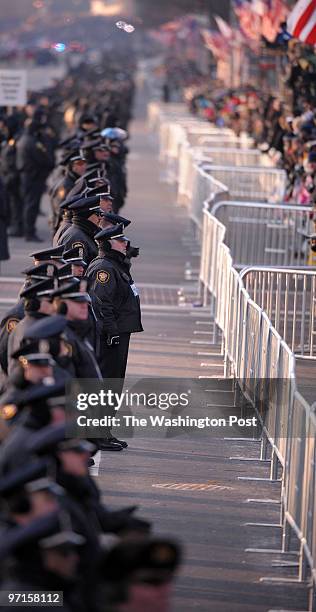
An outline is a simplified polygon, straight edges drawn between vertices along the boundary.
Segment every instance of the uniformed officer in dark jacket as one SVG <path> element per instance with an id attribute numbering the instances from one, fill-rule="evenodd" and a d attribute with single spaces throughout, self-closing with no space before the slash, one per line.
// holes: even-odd
<path id="1" fill-rule="evenodd" d="M 97 317 L 100 340 L 100 367 L 104 378 L 116 378 L 124 380 L 127 362 L 130 337 L 131 333 L 143 331 L 141 320 L 140 304 L 138 292 L 130 273 L 130 267 L 126 261 L 126 246 L 128 241 L 123 232 L 123 224 L 102 230 L 95 237 L 99 247 L 99 256 L 92 261 L 87 270 L 86 275 L 92 281 L 90 293 L 94 310 Z"/>
<path id="2" fill-rule="evenodd" d="M 8 201 L 10 212 L 10 228 L 8 232 L 10 236 L 19 237 L 23 236 L 23 201 L 20 190 L 20 175 L 17 169 L 16 162 L 16 139 L 11 136 L 2 148 L 1 153 L 1 172 L 8 199 Z"/>
<path id="3" fill-rule="evenodd" d="M 25 331 L 38 319 L 44 317 L 53 313 L 53 307 L 51 298 L 49 292 L 54 288 L 56 280 L 53 277 L 32 285 L 21 292 L 21 298 L 23 298 L 25 315 L 23 319 L 19 322 L 9 336 L 8 349 L 8 372 L 11 373 L 14 363 L 11 358 L 12 353 L 13 353 L 19 349 L 23 339 Z"/>
<path id="4" fill-rule="evenodd" d="M 63 211 L 60 210 L 60 204 L 66 199 L 68 194 L 73 187 L 78 178 L 85 173 L 87 166 L 86 162 L 82 156 L 78 147 L 66 152 L 60 163 L 65 169 L 64 174 L 53 187 L 51 191 L 51 205 L 53 216 L 53 225 L 55 230 L 58 229 L 61 219 Z"/>
<path id="5" fill-rule="evenodd" d="M 83 249 L 83 259 L 88 263 L 97 256 L 97 247 L 94 238 L 99 229 L 98 225 L 100 218 L 100 196 L 85 197 L 84 197 L 72 204 L 69 208 L 73 213 L 72 225 L 59 237 L 58 244 L 63 245 L 65 250 L 72 248 L 79 247 Z"/>
<path id="6" fill-rule="evenodd" d="M 42 130 L 41 118 L 34 116 L 32 120 L 25 129 L 17 144 L 17 167 L 21 174 L 21 191 L 23 199 L 24 209 L 24 234 L 27 241 L 41 242 L 36 232 L 36 222 L 39 211 L 40 201 L 45 189 L 47 177 L 54 168 L 54 155 L 52 149 L 48 144 Z"/>

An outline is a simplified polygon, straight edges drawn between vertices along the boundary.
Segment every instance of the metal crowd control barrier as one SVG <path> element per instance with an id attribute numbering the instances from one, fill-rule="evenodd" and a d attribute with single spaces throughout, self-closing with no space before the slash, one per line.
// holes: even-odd
<path id="1" fill-rule="evenodd" d="M 261 459 L 267 459 L 267 446 L 271 445 L 270 477 L 277 480 L 279 464 L 283 469 L 281 496 L 282 551 L 291 551 L 293 530 L 300 542 L 298 579 L 306 581 L 311 590 L 309 610 L 316 612 L 314 597 L 316 578 L 315 558 L 316 552 L 315 502 L 316 496 L 315 466 L 316 416 L 312 409 L 298 392 L 295 380 L 295 356 L 271 322 L 267 313 L 252 298 L 255 294 L 249 294 L 241 276 L 235 268 L 230 250 L 224 242 L 226 227 L 204 207 L 202 254 L 200 277 L 213 298 L 215 322 L 222 329 L 226 372 L 233 374 L 246 398 L 255 407 L 262 429 Z M 260 292 L 259 281 L 256 290 Z M 314 283 L 316 271 L 312 275 Z M 212 267 L 215 262 L 216 270 Z"/>
<path id="2" fill-rule="evenodd" d="M 203 171 L 203 169 L 197 164 L 193 165 L 192 188 L 192 193 L 191 198 L 187 199 L 188 210 L 190 217 L 198 228 L 201 228 L 203 219 L 203 215 L 202 202 L 208 201 L 216 203 L 215 202 L 217 198 L 223 198 L 227 199 L 228 195 L 226 187 L 212 176 Z"/>
<path id="3" fill-rule="evenodd" d="M 247 291 L 251 297 L 267 314 L 272 324 L 278 331 L 296 357 L 316 359 L 316 271 L 290 268 L 252 267 L 243 270 L 240 275 Z"/>
<path id="4" fill-rule="evenodd" d="M 312 230 L 312 207 L 308 206 L 293 205 L 280 202 L 279 205 L 255 202 L 236 202 L 224 200 L 212 207 L 211 214 L 219 220 L 226 228 L 226 242 L 229 246 L 236 266 L 255 265 L 294 266 L 305 266 L 307 261 L 306 244 L 301 235 Z"/>
<path id="5" fill-rule="evenodd" d="M 286 184 L 286 171 L 273 168 L 253 167 L 218 166 L 219 165 L 202 164 L 203 171 L 224 184 L 228 189 L 232 199 L 275 202 L 279 202 L 284 199 Z"/>
<path id="6" fill-rule="evenodd" d="M 225 353 L 240 386 L 248 401 L 257 407 L 265 399 L 266 411 L 258 414 L 262 424 L 264 435 L 263 439 L 270 443 L 272 450 L 270 474 L 272 479 L 277 479 L 279 463 L 283 468 L 282 493 L 282 511 L 281 516 L 283 528 L 282 548 L 285 552 L 291 550 L 291 536 L 294 531 L 300 542 L 299 561 L 299 580 L 306 580 L 312 578 L 310 585 L 315 587 L 316 579 L 315 560 L 316 548 L 315 523 L 315 460 L 316 418 L 310 407 L 298 392 L 295 383 L 295 359 L 293 354 L 272 325 L 266 313 L 251 299 L 244 286 L 242 280 L 233 266 L 233 261 L 228 247 L 223 242 L 220 246 L 220 259 L 221 273 L 218 277 L 216 308 L 216 322 L 222 328 L 225 341 Z M 261 458 L 266 458 L 265 451 L 266 445 L 262 444 Z M 311 596 L 310 610 L 316 610 Z"/>
<path id="7" fill-rule="evenodd" d="M 213 142 L 212 146 L 206 147 L 205 146 L 191 147 L 184 145 L 180 146 L 180 150 L 178 164 L 178 196 L 177 200 L 180 205 L 192 196 L 192 186 L 193 168 L 195 163 L 204 164 L 202 163 L 216 164 L 220 162 L 224 162 L 233 166 L 258 166 L 268 167 L 268 161 L 272 164 L 271 160 L 266 161 L 266 157 L 259 151 L 254 149 L 242 149 L 234 148 L 229 146 L 225 147 L 220 146 L 216 147 Z"/>

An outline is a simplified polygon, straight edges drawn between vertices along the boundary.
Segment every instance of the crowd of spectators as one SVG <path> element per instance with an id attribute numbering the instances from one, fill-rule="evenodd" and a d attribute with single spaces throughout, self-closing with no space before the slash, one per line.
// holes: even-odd
<path id="1" fill-rule="evenodd" d="M 264 94 L 262 91 L 251 85 L 229 90 L 216 81 L 206 85 L 192 85 L 186 89 L 184 94 L 192 112 L 218 125 L 232 128 L 237 135 L 246 131 L 254 140 L 254 144 L 273 158 L 275 165 L 286 170 L 288 175 L 286 200 L 300 204 L 316 204 L 316 57 L 313 48 L 291 41 L 287 49 L 288 62 L 284 85 L 286 95 L 281 97 L 273 92 Z"/>

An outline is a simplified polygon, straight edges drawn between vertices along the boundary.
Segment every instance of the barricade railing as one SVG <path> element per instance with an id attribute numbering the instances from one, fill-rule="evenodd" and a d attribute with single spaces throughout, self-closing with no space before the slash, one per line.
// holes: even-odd
<path id="1" fill-rule="evenodd" d="M 257 409 L 257 414 L 263 429 L 261 459 L 267 459 L 266 442 L 270 443 L 272 449 L 270 475 L 273 480 L 278 478 L 278 465 L 282 464 L 283 470 L 281 502 L 282 506 L 281 516 L 283 529 L 282 546 L 283 551 L 291 551 L 291 536 L 294 531 L 300 542 L 298 580 L 314 579 L 308 584 L 315 587 L 316 579 L 315 562 L 316 546 L 315 523 L 315 458 L 316 420 L 311 408 L 297 391 L 295 380 L 295 358 L 290 349 L 272 325 L 267 315 L 250 297 L 243 284 L 242 280 L 233 266 L 232 258 L 228 248 L 223 242 L 220 246 L 220 257 L 221 273 L 218 277 L 216 308 L 216 322 L 221 327 L 225 341 L 225 355 L 244 395 Z M 309 610 L 315 610 L 312 596 Z"/>
<path id="2" fill-rule="evenodd" d="M 302 237 L 302 233 L 308 234 L 312 229 L 312 217 L 313 209 L 309 206 L 294 205 L 280 202 L 279 205 L 255 202 L 237 202 L 223 200 L 212 207 L 211 212 L 226 228 L 226 241 L 231 251 L 235 266 L 260 265 L 289 266 L 305 266 L 307 261 L 306 242 Z"/>
<path id="3" fill-rule="evenodd" d="M 278 202 L 282 201 L 284 198 L 287 180 L 285 171 L 280 169 L 260 167 L 248 167 L 222 166 L 203 163 L 202 166 L 204 172 L 211 175 L 226 186 L 232 199 L 235 200 Z"/>
<path id="4" fill-rule="evenodd" d="M 193 165 L 192 188 L 191 198 L 186 201 L 190 217 L 199 229 L 202 227 L 203 213 L 202 202 L 208 201 L 214 203 L 216 202 L 218 198 L 226 200 L 229 194 L 225 186 L 219 181 L 211 175 L 204 172 L 203 168 L 197 164 Z"/>
<path id="5" fill-rule="evenodd" d="M 229 146 L 225 147 L 220 146 L 216 147 L 214 143 L 209 147 L 190 147 L 185 143 L 180 146 L 178 162 L 178 175 L 177 179 L 178 185 L 178 193 L 177 200 L 179 204 L 183 204 L 192 197 L 192 188 L 193 168 L 195 163 L 204 164 L 202 163 L 215 165 L 224 161 L 228 164 L 234 166 L 252 166 L 256 165 L 259 167 L 272 167 L 272 163 L 270 159 L 266 160 L 266 157 L 260 151 L 252 149 L 243 149 L 233 148 Z"/>
<path id="6" fill-rule="evenodd" d="M 272 324 L 278 331 L 296 357 L 316 359 L 316 270 L 310 270 L 287 268 L 263 267 L 255 267 L 251 266 L 241 271 L 241 277 L 247 291 L 251 297 L 267 314 Z"/>
<path id="7" fill-rule="evenodd" d="M 279 464 L 283 469 L 281 496 L 282 551 L 291 551 L 291 538 L 294 531 L 300 542 L 298 561 L 298 579 L 306 581 L 311 588 L 310 609 L 315 612 L 314 595 L 316 580 L 315 557 L 316 553 L 315 502 L 316 497 L 315 460 L 316 421 L 314 412 L 297 390 L 295 378 L 295 356 L 273 325 L 267 313 L 253 298 L 257 297 L 260 286 L 258 281 L 256 291 L 248 291 L 243 281 L 251 277 L 246 270 L 244 280 L 234 266 L 230 250 L 224 242 L 226 228 L 222 222 L 211 214 L 205 202 L 203 226 L 202 257 L 208 260 L 202 262 L 200 275 L 214 300 L 215 322 L 222 331 L 226 374 L 230 372 L 235 378 L 246 400 L 254 406 L 262 428 L 261 459 L 270 459 L 270 476 L 273 481 L 279 478 Z M 215 261 L 218 271 L 217 275 L 211 268 Z M 266 453 L 269 445 L 272 453 Z M 316 272 L 310 272 L 313 279 Z"/>

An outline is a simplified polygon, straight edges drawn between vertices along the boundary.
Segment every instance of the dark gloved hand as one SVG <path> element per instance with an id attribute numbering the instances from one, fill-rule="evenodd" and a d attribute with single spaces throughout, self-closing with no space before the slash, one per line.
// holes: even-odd
<path id="1" fill-rule="evenodd" d="M 108 333 L 106 342 L 109 347 L 118 346 L 120 343 L 120 339 L 119 335 L 113 335 L 109 334 Z"/>

